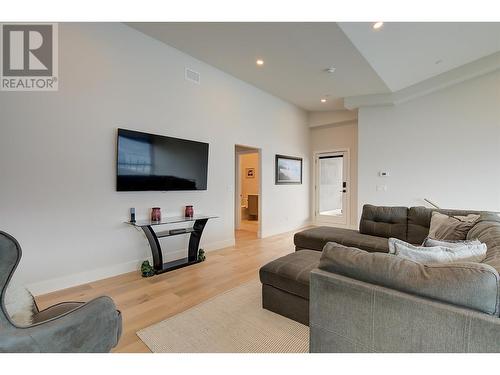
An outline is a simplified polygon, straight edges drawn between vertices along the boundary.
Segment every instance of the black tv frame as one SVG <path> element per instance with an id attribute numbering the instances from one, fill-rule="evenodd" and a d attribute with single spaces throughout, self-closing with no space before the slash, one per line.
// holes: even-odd
<path id="1" fill-rule="evenodd" d="M 153 191 L 160 191 L 164 192 L 169 191 L 204 191 L 208 190 L 208 178 L 209 162 L 210 150 L 209 143 L 193 140 L 174 137 L 145 132 L 129 129 L 121 128 L 117 128 L 116 143 L 115 165 L 116 179 L 116 185 L 115 187 L 117 192 L 130 192 Z M 146 189 L 135 186 L 129 183 L 127 187 L 122 185 L 119 180 L 125 178 L 119 176 L 118 171 L 119 166 L 118 159 L 119 155 L 118 146 L 120 131 L 129 132 L 131 133 L 142 134 L 146 136 L 150 136 L 173 139 L 185 142 L 198 143 L 207 145 L 206 185 L 204 189 L 190 188 L 186 183 L 185 185 L 175 189 L 169 189 L 161 188 L 164 184 L 166 179 L 173 178 L 168 176 L 164 177 L 159 177 L 156 183 L 159 188 Z M 147 178 L 151 180 L 151 177 Z"/>

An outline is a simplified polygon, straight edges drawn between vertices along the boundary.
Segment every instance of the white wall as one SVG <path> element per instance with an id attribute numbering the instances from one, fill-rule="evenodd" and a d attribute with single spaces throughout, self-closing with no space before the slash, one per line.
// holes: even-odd
<path id="1" fill-rule="evenodd" d="M 337 110 L 333 111 L 317 111 L 309 112 L 308 117 L 308 123 L 311 128 L 329 125 L 337 124 L 337 125 L 349 122 L 357 122 L 357 110 Z"/>
<path id="2" fill-rule="evenodd" d="M 335 150 L 348 148 L 350 153 L 350 177 L 351 181 L 350 188 L 350 196 L 351 206 L 349 223 L 350 227 L 357 228 L 358 224 L 358 211 L 357 207 L 358 195 L 358 128 L 356 120 L 335 125 L 324 126 L 311 128 L 311 150 L 313 154 L 316 152 L 326 152 Z M 311 194 L 313 195 L 313 189 Z"/>
<path id="3" fill-rule="evenodd" d="M 429 198 L 442 207 L 472 209 L 500 210 L 500 72 L 498 71 L 397 106 L 364 108 L 359 109 L 358 125 L 359 131 L 359 205 L 366 203 L 386 205 L 424 205 L 423 198 Z M 378 177 L 378 171 L 390 171 L 390 177 Z M 387 191 L 377 191 L 377 185 L 387 185 Z"/>
<path id="4" fill-rule="evenodd" d="M 309 220 L 309 185 L 274 186 L 274 155 L 278 153 L 304 157 L 304 182 L 309 180 L 309 132 L 306 113 L 294 106 L 270 95 L 122 24 L 89 24 L 59 24 L 59 92 L 0 92 L 1 129 L 0 144 L 0 229 L 15 235 L 23 247 L 23 258 L 16 276 L 17 282 L 31 284 L 35 293 L 46 292 L 136 269 L 141 261 L 149 256 L 148 245 L 142 233 L 125 224 L 130 207 L 137 207 L 138 218 L 147 218 L 149 207 L 160 206 L 164 215 L 180 215 L 185 204 L 193 204 L 197 213 L 216 214 L 219 218 L 208 223 L 202 242 L 206 249 L 228 246 L 234 242 L 234 144 L 251 145 L 262 149 L 262 235 L 266 236 L 297 228 Z M 208 190 L 195 192 L 115 192 L 116 127 L 127 128 L 210 143 Z M 166 242 L 167 256 L 178 256 L 188 238 L 176 242 Z M 184 80 L 185 66 L 201 72 L 201 86 Z"/>

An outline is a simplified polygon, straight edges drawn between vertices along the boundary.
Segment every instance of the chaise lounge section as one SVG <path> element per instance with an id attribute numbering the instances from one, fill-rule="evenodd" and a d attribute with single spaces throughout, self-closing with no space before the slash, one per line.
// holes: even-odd
<path id="1" fill-rule="evenodd" d="M 260 270 L 260 279 L 262 283 L 262 306 L 266 309 L 299 322 L 305 325 L 309 325 L 309 304 L 310 274 L 312 270 L 317 268 L 320 262 L 321 252 L 312 250 L 302 250 L 277 259 L 263 266 Z"/>

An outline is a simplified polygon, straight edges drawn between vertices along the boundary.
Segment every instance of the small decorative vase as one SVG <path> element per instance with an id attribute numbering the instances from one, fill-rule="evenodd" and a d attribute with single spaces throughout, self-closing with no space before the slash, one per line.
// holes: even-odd
<path id="1" fill-rule="evenodd" d="M 194 210 L 192 205 L 189 205 L 185 207 L 185 217 L 188 218 L 192 218 L 194 215 Z"/>
<path id="2" fill-rule="evenodd" d="M 151 221 L 161 221 L 161 209 L 158 207 L 153 207 L 151 213 Z"/>

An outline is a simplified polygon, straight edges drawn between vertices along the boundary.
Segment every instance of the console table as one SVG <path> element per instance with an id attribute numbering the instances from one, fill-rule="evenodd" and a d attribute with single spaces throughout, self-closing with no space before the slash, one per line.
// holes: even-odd
<path id="1" fill-rule="evenodd" d="M 192 217 L 173 217 L 165 218 L 160 221 L 141 220 L 134 222 L 125 222 L 128 224 L 142 229 L 147 238 L 151 249 L 153 260 L 153 267 L 156 274 L 160 274 L 169 271 L 183 267 L 198 263 L 198 253 L 200 240 L 205 226 L 208 220 L 214 218 L 218 218 L 215 216 L 204 216 L 196 215 Z M 190 233 L 188 252 L 188 257 L 169 262 L 163 263 L 163 257 L 159 239 L 160 238 Z M 190 223 L 194 223 L 191 227 L 179 229 L 168 230 L 155 232 L 153 226 L 174 224 L 183 223 Z"/>

